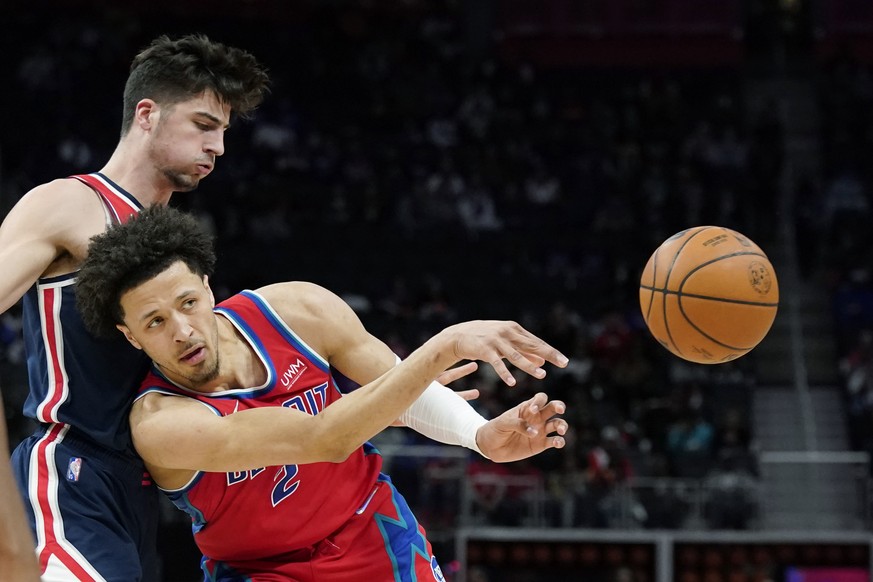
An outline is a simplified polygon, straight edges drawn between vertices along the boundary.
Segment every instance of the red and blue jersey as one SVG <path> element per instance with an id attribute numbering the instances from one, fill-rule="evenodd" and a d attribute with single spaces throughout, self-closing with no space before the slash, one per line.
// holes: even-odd
<path id="1" fill-rule="evenodd" d="M 191 516 L 196 542 L 206 558 L 220 561 L 277 560 L 325 539 L 351 518 L 373 493 L 382 465 L 381 457 L 373 446 L 366 443 L 341 463 L 326 462 L 266 467 L 233 473 L 198 472 L 188 484 L 177 490 L 164 490 L 175 504 Z M 216 312 L 229 320 L 249 343 L 267 372 L 267 381 L 261 386 L 205 394 L 184 388 L 166 379 L 154 368 L 142 385 L 138 398 L 154 392 L 196 399 L 217 415 L 225 416 L 251 408 L 280 406 L 294 408 L 309 414 L 317 414 L 342 396 L 332 375 L 328 362 L 305 343 L 258 293 L 244 291 L 217 305 Z"/>
<path id="2" fill-rule="evenodd" d="M 79 435 L 115 451 L 132 452 L 128 421 L 128 410 L 141 380 L 148 369 L 148 359 L 139 351 L 133 348 L 121 334 L 111 339 L 97 338 L 87 330 L 76 307 L 75 296 L 75 281 L 77 272 L 64 275 L 39 279 L 23 298 L 23 334 L 26 350 L 30 392 L 24 407 L 25 415 L 41 423 L 69 425 Z M 123 222 L 142 208 L 135 198 L 103 175 L 95 174 L 72 176 L 94 189 L 104 205 L 108 225 Z"/>

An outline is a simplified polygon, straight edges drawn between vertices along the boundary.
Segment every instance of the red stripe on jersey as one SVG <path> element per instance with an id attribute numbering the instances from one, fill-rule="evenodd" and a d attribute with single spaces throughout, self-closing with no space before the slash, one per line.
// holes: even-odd
<path id="1" fill-rule="evenodd" d="M 50 467 L 54 465 L 53 454 L 49 449 L 50 445 L 60 441 L 66 425 L 62 424 L 54 424 L 46 434 L 37 446 L 37 494 L 36 499 L 41 520 L 37 520 L 37 526 L 42 525 L 42 532 L 38 532 L 38 537 L 45 540 L 39 558 L 41 573 L 45 573 L 50 556 L 54 556 L 81 581 L 90 582 L 95 582 L 95 578 L 90 575 L 85 569 L 60 543 L 56 534 L 56 520 L 62 532 L 63 525 L 61 516 L 54 513 L 51 501 L 52 493 L 51 489 L 53 480 L 57 481 L 57 475 L 52 479 Z"/>
<path id="2" fill-rule="evenodd" d="M 86 175 L 76 175 L 72 177 L 75 178 L 89 186 L 100 194 L 108 205 L 114 216 L 116 223 L 124 223 L 132 216 L 139 212 L 138 208 L 121 195 L 113 190 L 110 186 L 98 177 L 92 174 Z"/>
<path id="3" fill-rule="evenodd" d="M 45 545 L 40 555 L 41 572 L 45 572 L 47 561 L 57 543 L 54 531 L 54 516 L 49 499 L 49 484 L 50 472 L 49 465 L 53 462 L 49 459 L 46 451 L 49 445 L 56 441 L 64 425 L 58 424 L 50 429 L 37 446 L 37 502 L 41 520 L 37 520 L 37 526 L 42 525 L 42 533 L 45 540 Z"/>
<path id="4" fill-rule="evenodd" d="M 61 363 L 61 351 L 58 340 L 58 323 L 55 316 L 55 304 L 60 295 L 60 291 L 52 286 L 40 290 L 42 301 L 42 315 L 45 328 L 44 335 L 47 363 L 50 370 L 52 370 L 53 380 L 48 389 L 48 393 L 38 409 L 38 419 L 42 422 L 58 422 L 57 411 L 60 404 L 65 398 L 66 387 L 65 382 L 66 375 Z"/>

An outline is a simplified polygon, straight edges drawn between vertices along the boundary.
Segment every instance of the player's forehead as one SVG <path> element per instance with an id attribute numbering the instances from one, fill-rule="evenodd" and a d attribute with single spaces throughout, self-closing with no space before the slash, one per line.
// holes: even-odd
<path id="1" fill-rule="evenodd" d="M 122 293 L 120 300 L 121 305 L 126 317 L 130 316 L 136 320 L 143 319 L 149 314 L 164 308 L 168 308 L 175 304 L 181 297 L 193 295 L 204 291 L 203 279 L 191 270 L 183 261 L 177 261 L 160 273 Z"/>
<path id="2" fill-rule="evenodd" d="M 231 106 L 216 93 L 208 88 L 200 93 L 177 102 L 172 105 L 173 110 L 177 113 L 187 116 L 201 116 L 217 120 L 224 126 L 229 125 L 231 113 Z"/>

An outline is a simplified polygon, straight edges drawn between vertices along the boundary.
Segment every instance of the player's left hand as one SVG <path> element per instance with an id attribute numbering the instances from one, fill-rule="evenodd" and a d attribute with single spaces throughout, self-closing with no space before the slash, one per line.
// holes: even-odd
<path id="1" fill-rule="evenodd" d="M 551 448 L 563 448 L 565 444 L 564 436 L 569 428 L 567 422 L 558 416 L 565 412 L 566 406 L 562 401 L 556 400 L 549 401 L 546 393 L 537 393 L 534 397 L 518 405 L 489 421 L 477 431 L 476 441 L 483 454 L 495 462 L 512 462 L 533 456 Z"/>

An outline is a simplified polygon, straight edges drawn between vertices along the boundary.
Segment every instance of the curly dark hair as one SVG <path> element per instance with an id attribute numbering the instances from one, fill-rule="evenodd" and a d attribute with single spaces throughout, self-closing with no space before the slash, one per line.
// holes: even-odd
<path id="1" fill-rule="evenodd" d="M 246 118 L 261 102 L 268 88 L 269 79 L 265 68 L 260 65 L 253 55 L 241 49 L 227 46 L 198 34 L 172 39 L 165 35 L 158 37 L 133 59 L 124 91 L 123 106 L 122 136 L 128 132 L 132 124 L 136 104 L 146 97 L 162 104 L 172 105 L 193 97 L 208 89 L 214 91 L 220 100 L 230 105 L 232 112 Z"/>
<path id="2" fill-rule="evenodd" d="M 211 275 L 216 260 L 212 238 L 191 215 L 163 205 L 154 205 L 133 216 L 126 223 L 112 226 L 104 233 L 92 237 L 86 258 L 77 276 L 76 291 L 77 306 L 88 329 L 97 336 L 110 337 L 117 332 L 116 325 L 122 323 L 124 314 L 119 299 L 127 291 L 156 276 L 178 261 L 183 261 L 195 274 Z"/>

